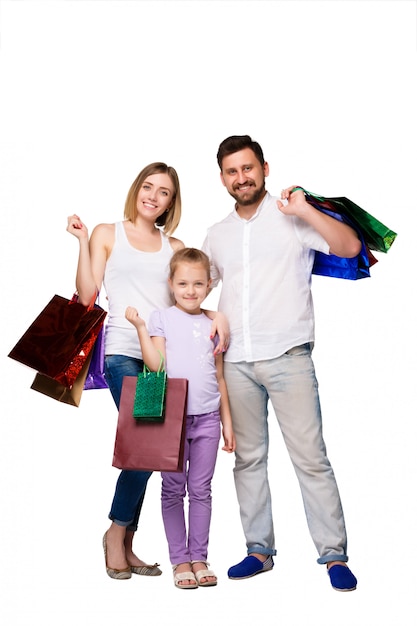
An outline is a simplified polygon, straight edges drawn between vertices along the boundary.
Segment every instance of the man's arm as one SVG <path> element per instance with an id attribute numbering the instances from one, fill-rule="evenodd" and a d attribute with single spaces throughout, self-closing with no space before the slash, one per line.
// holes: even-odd
<path id="1" fill-rule="evenodd" d="M 296 216 L 303 220 L 315 229 L 326 241 L 330 248 L 330 253 L 339 257 L 352 258 L 356 256 L 360 253 L 362 245 L 354 229 L 348 225 L 323 213 L 312 206 L 305 200 L 305 196 L 303 190 L 291 191 L 295 187 L 291 187 L 282 191 L 281 198 L 289 202 L 285 206 L 283 202 L 277 200 L 278 207 L 284 214 Z"/>

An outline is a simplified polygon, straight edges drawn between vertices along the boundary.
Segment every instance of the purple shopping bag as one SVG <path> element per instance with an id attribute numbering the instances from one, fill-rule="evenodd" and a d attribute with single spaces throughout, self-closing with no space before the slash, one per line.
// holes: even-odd
<path id="1" fill-rule="evenodd" d="M 84 390 L 99 389 L 104 389 L 108 388 L 105 376 L 104 365 L 104 327 L 102 327 L 98 335 L 94 345 L 89 368 L 84 385 Z"/>

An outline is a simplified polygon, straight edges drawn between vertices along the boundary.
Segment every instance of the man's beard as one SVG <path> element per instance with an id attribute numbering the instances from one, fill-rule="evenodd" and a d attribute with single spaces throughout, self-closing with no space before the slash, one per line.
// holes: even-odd
<path id="1" fill-rule="evenodd" d="M 260 201 L 265 193 L 265 182 L 264 180 L 262 187 L 258 189 L 256 188 L 248 195 L 245 197 L 241 197 L 243 196 L 233 193 L 229 193 L 236 201 L 238 205 L 243 206 L 249 206 L 256 203 Z"/>

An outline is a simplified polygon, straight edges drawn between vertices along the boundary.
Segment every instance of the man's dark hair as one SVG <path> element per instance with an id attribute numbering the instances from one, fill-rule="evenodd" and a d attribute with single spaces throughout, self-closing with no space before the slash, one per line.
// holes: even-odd
<path id="1" fill-rule="evenodd" d="M 222 169 L 222 164 L 224 157 L 249 147 L 254 153 L 261 164 L 263 166 L 265 162 L 262 149 L 258 142 L 252 140 L 249 135 L 244 135 L 242 136 L 231 136 L 222 141 L 219 147 L 217 155 L 217 159 L 220 169 Z"/>

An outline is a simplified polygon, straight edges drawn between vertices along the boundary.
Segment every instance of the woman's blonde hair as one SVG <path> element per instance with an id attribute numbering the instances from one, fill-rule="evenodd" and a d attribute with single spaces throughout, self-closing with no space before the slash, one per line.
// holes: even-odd
<path id="1" fill-rule="evenodd" d="M 198 264 L 202 265 L 207 274 L 207 277 L 210 281 L 210 261 L 208 256 L 201 250 L 194 248 L 183 248 L 176 251 L 171 257 L 170 264 L 169 279 L 173 279 L 178 266 L 182 263 Z"/>
<path id="2" fill-rule="evenodd" d="M 125 203 L 124 214 L 125 219 L 134 222 L 137 215 L 137 199 L 138 193 L 144 182 L 150 176 L 159 173 L 167 174 L 170 178 L 173 184 L 174 190 L 173 201 L 171 206 L 168 211 L 164 212 L 155 222 L 157 226 L 161 227 L 167 236 L 171 236 L 178 226 L 181 216 L 181 200 L 180 185 L 178 175 L 175 169 L 162 162 L 156 162 L 148 165 L 139 173 L 129 189 Z"/>

